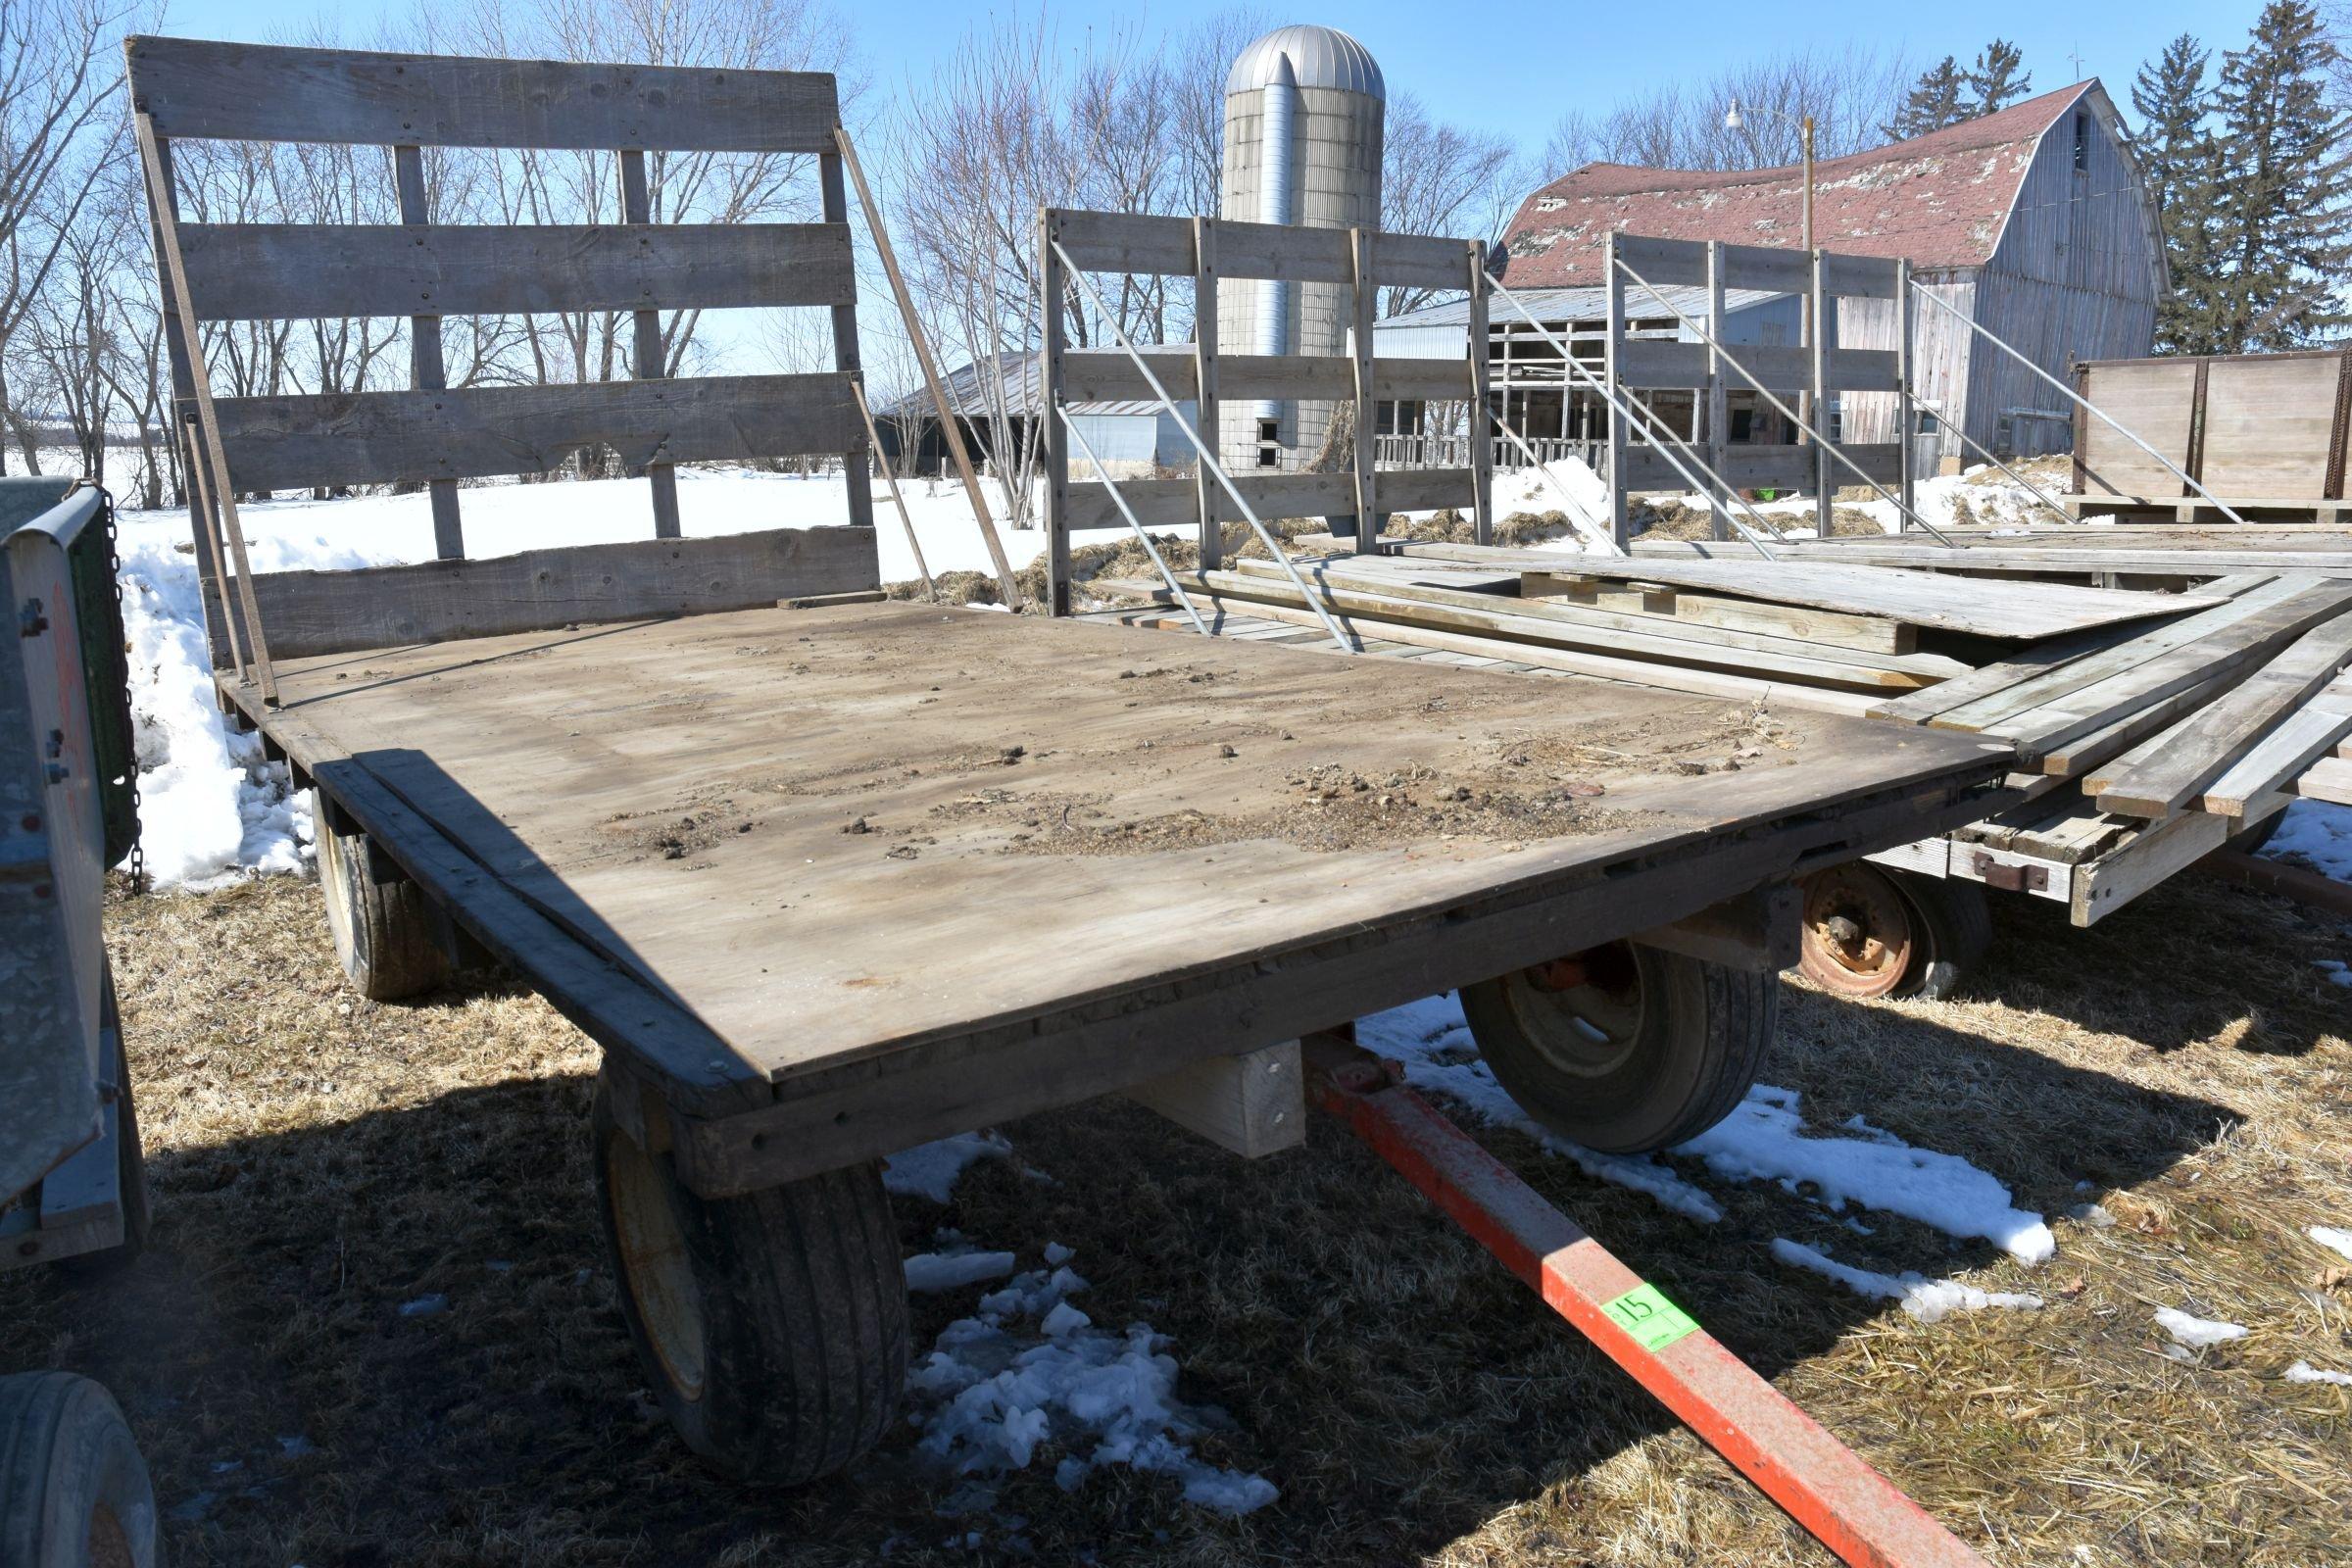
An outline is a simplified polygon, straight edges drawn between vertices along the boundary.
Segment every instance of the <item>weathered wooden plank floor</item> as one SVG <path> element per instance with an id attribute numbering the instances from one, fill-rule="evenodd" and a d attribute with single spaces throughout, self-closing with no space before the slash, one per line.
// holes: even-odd
<path id="1" fill-rule="evenodd" d="M 1579 679 L 1533 681 L 1410 660 L 1346 659 L 1273 645 L 908 606 L 744 612 L 283 662 L 281 734 L 353 759 L 520 893 L 698 1014 L 756 1069 L 773 1078 L 1076 1007 L 1513 890 L 1598 878 L 1719 834 L 1748 836 L 1868 794 L 1996 775 L 2006 763 L 1978 738 L 1799 712 L 1756 718 L 1737 705 Z"/>

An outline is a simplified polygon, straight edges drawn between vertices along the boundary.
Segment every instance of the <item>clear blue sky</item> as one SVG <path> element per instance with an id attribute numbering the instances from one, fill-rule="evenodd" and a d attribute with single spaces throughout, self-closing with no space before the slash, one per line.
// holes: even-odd
<path id="1" fill-rule="evenodd" d="M 1996 32 L 2021 44 L 2037 88 L 2056 88 L 2081 74 L 2102 76 L 2128 114 L 2131 74 L 2170 38 L 2185 29 L 2219 51 L 2241 45 L 2259 0 L 2073 0 L 2070 4 L 1891 7 L 1883 0 L 1822 0 L 1788 6 L 1719 3 L 1472 7 L 1415 0 L 1319 0 L 1310 6 L 1268 7 L 1277 20 L 1322 23 L 1356 34 L 1380 61 L 1393 90 L 1411 90 L 1443 118 L 1541 145 L 1554 120 L 1569 107 L 1602 111 L 1617 97 L 1684 73 L 1702 77 L 1737 61 L 1788 47 L 1900 49 L 1922 67 L 1949 52 L 1966 61 Z M 896 95 L 910 73 L 918 81 L 985 9 L 956 0 L 858 0 L 837 9 L 854 19 L 852 36 L 877 95 Z M 256 40 L 328 17 L 355 45 L 375 35 L 382 18 L 402 19 L 410 8 L 363 0 L 328 6 L 314 0 L 172 0 L 166 27 L 175 33 Z M 1093 24 L 1183 27 L 1218 2 L 1148 7 L 1066 0 L 1052 7 L 1066 35 Z"/>

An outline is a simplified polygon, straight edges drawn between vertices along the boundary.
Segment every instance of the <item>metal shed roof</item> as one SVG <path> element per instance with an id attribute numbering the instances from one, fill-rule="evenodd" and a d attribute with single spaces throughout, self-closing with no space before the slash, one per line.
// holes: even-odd
<path id="1" fill-rule="evenodd" d="M 1038 369 L 1038 355 L 1028 351 L 1009 351 L 998 357 L 1006 380 L 1006 414 L 1016 417 L 1034 417 L 1039 411 L 1042 384 Z M 993 416 L 992 387 L 976 361 L 947 373 L 943 380 L 950 405 L 960 418 L 981 418 Z M 875 410 L 877 418 L 932 417 L 936 415 L 928 390 L 920 385 Z M 1066 405 L 1072 414 L 1117 416 L 1152 416 L 1160 411 L 1157 402 L 1147 399 Z"/>

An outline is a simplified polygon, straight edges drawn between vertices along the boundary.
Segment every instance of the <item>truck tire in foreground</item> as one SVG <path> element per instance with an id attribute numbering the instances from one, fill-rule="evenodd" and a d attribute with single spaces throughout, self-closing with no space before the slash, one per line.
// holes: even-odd
<path id="1" fill-rule="evenodd" d="M 1629 1153 L 1664 1149 L 1696 1136 L 1727 1116 L 1753 1084 L 1778 1023 L 1779 984 L 1777 975 L 1740 970 L 1648 947 L 1619 942 L 1461 989 L 1461 1002 L 1473 1035 L 1500 1086 L 1539 1122 L 1564 1137 L 1599 1152 Z"/>
<path id="2" fill-rule="evenodd" d="M 159 1560 L 159 1520 L 147 1468 L 112 1396 L 96 1382 L 65 1372 L 35 1372 L 0 1377 L 0 1568 L 152 1568 Z"/>
<path id="3" fill-rule="evenodd" d="M 600 1077 L 592 1111 L 596 1177 L 603 1224 L 631 1339 L 664 1411 L 690 1447 L 735 1478 L 792 1486 L 840 1470 L 878 1442 L 898 1409 L 907 1366 L 909 1330 L 904 1266 L 878 1165 L 870 1162 L 737 1198 L 701 1199 L 682 1186 L 668 1157 L 642 1149 L 613 1116 L 609 1080 Z"/>
<path id="4" fill-rule="evenodd" d="M 365 833 L 337 831 L 334 813 L 319 791 L 311 794 L 319 882 L 338 959 L 354 985 L 372 1002 L 397 1002 L 437 987 L 450 978 L 453 968 L 443 943 L 441 919 L 421 888 L 406 878 L 379 882 L 369 874 L 368 842 Z"/>

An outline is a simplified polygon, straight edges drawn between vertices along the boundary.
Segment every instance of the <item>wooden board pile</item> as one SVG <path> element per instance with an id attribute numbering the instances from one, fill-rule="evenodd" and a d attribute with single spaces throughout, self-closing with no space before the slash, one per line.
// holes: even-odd
<path id="1" fill-rule="evenodd" d="M 1769 546 L 1775 559 L 1809 564 L 1827 562 L 2005 578 L 2064 575 L 2132 582 L 2189 579 L 2226 572 L 2289 570 L 2352 576 L 2352 533 L 2311 528 L 2108 526 L 2073 524 L 2023 528 L 1946 528 L 1949 544 L 1920 533 L 1898 536 L 1841 535 L 1826 539 L 1797 538 Z M 1634 543 L 1634 556 L 1643 564 L 1668 561 L 1756 562 L 1756 552 L 1743 542 L 1642 538 Z"/>
<path id="2" fill-rule="evenodd" d="M 2123 593 L 2036 583 L 1991 586 L 1872 567 L 1797 567 L 1759 563 L 1599 563 L 1556 554 L 1426 545 L 1406 557 L 1337 557 L 1297 563 L 1318 602 L 1356 636 L 1683 691 L 1863 714 L 1890 695 L 1922 691 L 1973 672 L 1973 660 L 1923 643 L 1940 639 L 1976 652 L 1987 638 L 2017 643 L 2218 605 L 2222 599 Z M 1243 559 L 1226 570 L 1181 573 L 1177 579 L 1203 613 L 1242 614 L 1319 629 L 1317 610 L 1276 562 Z M 1172 606 L 1175 598 L 1163 585 L 1104 583 Z"/>
<path id="3" fill-rule="evenodd" d="M 2345 754 L 2352 716 L 2352 580 L 2290 572 L 2239 574 L 2206 585 L 2227 602 L 2148 627 L 2106 627 L 2045 642 L 1926 690 L 1873 707 L 1872 716 L 1984 734 L 2015 743 L 2023 764 L 2053 780 L 2079 779 L 2083 796 L 2104 812 L 2160 823 L 2196 811 L 2243 825 L 2272 815 L 2295 794 L 2352 802 Z M 2217 823 L 2195 836 L 2219 840 L 2228 836 Z"/>

